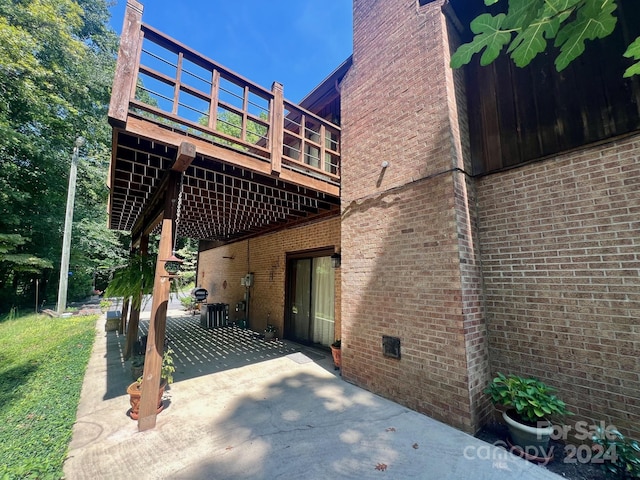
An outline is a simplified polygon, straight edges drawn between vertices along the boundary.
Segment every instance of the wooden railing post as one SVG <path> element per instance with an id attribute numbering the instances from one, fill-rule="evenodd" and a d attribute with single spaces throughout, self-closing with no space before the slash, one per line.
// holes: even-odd
<path id="1" fill-rule="evenodd" d="M 130 96 L 135 84 L 139 52 L 143 5 L 135 0 L 128 0 L 124 18 L 114 79 L 108 114 L 109 121 L 112 126 L 122 128 L 126 125 L 128 114 Z"/>
<path id="2" fill-rule="evenodd" d="M 174 90 L 174 95 L 172 109 L 172 114 L 177 115 L 179 111 L 180 93 L 181 85 L 182 69 L 183 57 L 183 52 L 179 52 L 178 57 L 176 69 L 176 74 Z"/>
<path id="3" fill-rule="evenodd" d="M 327 171 L 326 164 L 326 127 L 323 122 L 320 126 L 320 139 L 318 143 L 320 144 L 319 161 L 319 168 L 324 171 Z"/>
<path id="4" fill-rule="evenodd" d="M 284 135 L 284 104 L 283 85 L 274 81 L 272 87 L 272 91 L 274 96 L 272 102 L 270 118 L 270 136 L 271 158 L 271 168 L 272 174 L 279 175 L 281 171 L 282 158 Z"/>
<path id="5" fill-rule="evenodd" d="M 209 107 L 209 112 L 208 127 L 213 130 L 217 130 L 217 111 L 219 100 L 220 73 L 218 69 L 214 69 L 213 71 L 211 91 L 211 99 Z"/>

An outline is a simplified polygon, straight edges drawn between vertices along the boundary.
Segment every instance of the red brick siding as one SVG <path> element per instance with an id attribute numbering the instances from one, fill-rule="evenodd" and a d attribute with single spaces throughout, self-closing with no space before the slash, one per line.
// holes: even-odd
<path id="1" fill-rule="evenodd" d="M 455 175 L 455 194 L 459 250 L 460 272 L 462 283 L 462 292 L 464 331 L 467 359 L 468 383 L 471 411 L 471 425 L 477 428 L 485 423 L 492 413 L 492 407 L 483 390 L 490 379 L 488 340 L 485 318 L 483 288 L 478 232 L 475 181 L 468 175 L 471 171 L 470 151 L 463 71 L 446 68 L 445 73 L 452 142 L 452 166 L 460 170 Z M 445 64 L 449 65 L 451 53 L 461 42 L 454 26 L 447 22 L 443 14 L 442 19 L 447 34 L 443 52 Z"/>
<path id="2" fill-rule="evenodd" d="M 488 319 L 492 370 L 538 376 L 559 389 L 561 395 L 578 415 L 572 421 L 583 419 L 610 422 L 627 434 L 640 438 L 640 145 L 640 135 L 604 145 L 586 149 L 481 179 L 478 183 L 479 222 Z"/>
<path id="3" fill-rule="evenodd" d="M 342 174 L 342 198 L 345 203 L 449 169 L 451 164 L 449 129 L 446 96 L 441 16 L 441 1 L 419 8 L 417 0 L 374 1 L 366 0 L 355 0 L 354 5 L 354 41 L 353 64 L 342 87 L 342 147 L 344 162 Z M 389 161 L 389 166 L 384 172 L 380 165 L 384 161 Z M 353 160 L 366 152 L 367 158 Z"/>
<path id="4" fill-rule="evenodd" d="M 419 7 L 417 0 L 395 0 L 380 2 L 354 1 L 354 63 L 342 87 L 343 151 L 342 195 L 343 297 L 343 377 L 375 392 L 467 431 L 477 430 L 489 406 L 480 394 L 488 376 L 487 350 L 480 291 L 480 272 L 475 241 L 474 201 L 470 203 L 461 159 L 466 140 L 460 138 L 461 129 L 453 85 L 461 79 L 448 68 L 449 46 L 441 1 Z M 401 337 L 402 360 L 382 356 L 382 335 Z M 386 169 L 380 168 L 383 161 L 390 163 Z"/>
<path id="5" fill-rule="evenodd" d="M 206 251 L 201 252 L 198 277 L 200 285 L 209 290 L 210 294 L 208 301 L 212 303 L 229 303 L 232 307 L 243 298 L 245 290 L 240 283 L 242 277 L 248 272 L 254 273 L 254 285 L 250 290 L 250 328 L 261 332 L 266 326 L 268 317 L 282 335 L 284 323 L 286 253 L 295 252 L 326 247 L 334 247 L 336 251 L 340 251 L 340 218 L 336 218 L 281 231 L 244 241 L 237 242 Z M 336 299 L 336 332 L 340 333 L 340 269 L 335 269 Z M 236 320 L 236 314 L 232 311 L 232 320 Z M 226 280 L 227 288 L 222 287 Z M 233 256 L 233 259 L 223 258 Z"/>
<path id="6" fill-rule="evenodd" d="M 452 177 L 448 175 L 414 184 L 346 210 L 343 216 L 343 300 L 342 304 L 343 374 L 344 378 L 416 410 L 466 430 L 470 429 L 463 317 Z M 381 343 L 383 335 L 398 336 L 401 341 L 401 360 L 383 357 Z"/>
<path id="7" fill-rule="evenodd" d="M 462 77 L 448 68 L 449 40 L 441 1 L 420 6 L 416 0 L 354 1 L 354 63 L 342 87 L 343 151 L 342 200 L 343 216 L 343 375 L 348 379 L 417 410 L 468 431 L 477 430 L 489 407 L 481 392 L 488 377 L 487 346 L 481 300 L 481 280 L 476 243 L 475 201 L 470 201 L 462 158 L 468 143 L 461 137 L 466 111 L 457 111 L 455 87 Z M 400 336 L 402 343 L 402 359 L 398 361 L 382 356 L 381 335 Z M 380 165 L 384 160 L 390 164 L 384 171 Z"/>
<path id="8" fill-rule="evenodd" d="M 471 409 L 471 424 L 477 429 L 487 421 L 493 410 L 488 398 L 483 391 L 491 377 L 490 373 L 488 338 L 485 317 L 483 287 L 477 219 L 475 181 L 459 171 L 455 176 L 456 203 L 459 251 L 459 266 L 462 283 L 462 301 L 464 334 L 468 376 L 468 387 Z"/>

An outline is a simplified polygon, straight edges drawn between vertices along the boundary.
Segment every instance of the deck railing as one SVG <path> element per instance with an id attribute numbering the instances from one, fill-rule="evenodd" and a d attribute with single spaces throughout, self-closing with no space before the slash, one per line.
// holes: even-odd
<path id="1" fill-rule="evenodd" d="M 275 83 L 270 91 L 231 71 L 151 27 L 141 23 L 141 13 L 128 7 L 127 13 L 134 21 L 125 20 L 109 116 L 117 122 L 125 122 L 128 115 L 138 116 L 163 127 L 247 154 L 271 164 L 272 172 L 278 174 L 283 167 L 338 185 L 340 180 L 340 128 L 297 105 L 284 99 L 282 85 Z M 118 75 L 128 76 L 128 79 L 118 79 Z M 117 93 L 116 89 L 130 90 Z"/>

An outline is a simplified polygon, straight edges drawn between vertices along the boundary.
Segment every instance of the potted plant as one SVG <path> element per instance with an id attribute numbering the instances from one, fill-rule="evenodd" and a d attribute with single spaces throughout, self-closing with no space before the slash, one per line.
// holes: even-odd
<path id="1" fill-rule="evenodd" d="M 534 378 L 526 378 L 511 374 L 507 376 L 499 372 L 485 390 L 494 404 L 504 408 L 502 415 L 508 426 L 512 442 L 529 459 L 547 459 L 551 456 L 547 449 L 550 437 L 553 432 L 553 426 L 549 418 L 556 416 L 562 416 L 572 414 L 566 409 L 566 404 L 555 395 L 555 389 Z"/>
<path id="2" fill-rule="evenodd" d="M 278 328 L 271 324 L 267 324 L 267 326 L 265 330 L 264 337 L 265 340 L 273 340 L 275 337 Z"/>
<path id="3" fill-rule="evenodd" d="M 142 377 L 145 357 L 144 355 L 134 355 L 132 359 L 131 366 L 131 373 L 134 380 L 138 379 Z"/>
<path id="4" fill-rule="evenodd" d="M 338 339 L 332 343 L 330 347 L 331 347 L 332 355 L 334 363 L 334 369 L 337 370 L 341 368 L 341 341 L 342 340 Z"/>
<path id="5" fill-rule="evenodd" d="M 167 385 L 173 383 L 173 374 L 175 371 L 174 361 L 172 356 L 174 352 L 171 348 L 167 348 L 164 352 L 161 370 L 161 378 L 158 395 L 158 407 L 156 413 L 160 413 L 163 409 L 162 397 Z M 130 406 L 131 404 L 130 416 L 132 419 L 137 420 L 139 416 L 139 407 L 142 390 L 143 377 L 141 376 L 126 389 L 130 397 Z"/>

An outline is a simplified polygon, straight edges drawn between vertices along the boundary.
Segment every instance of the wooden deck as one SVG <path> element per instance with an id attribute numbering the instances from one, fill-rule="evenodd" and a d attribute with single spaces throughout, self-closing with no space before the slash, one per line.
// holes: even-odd
<path id="1" fill-rule="evenodd" d="M 322 216 L 338 214 L 340 187 L 340 127 L 283 98 L 283 85 L 274 83 L 270 90 L 255 84 L 142 22 L 142 5 L 130 0 L 127 5 L 108 119 L 113 127 L 113 149 L 109 183 L 110 190 L 109 215 L 110 228 L 132 231 L 134 237 L 151 232 L 159 223 L 170 169 L 182 171 L 177 236 L 224 241 L 252 236 Z M 179 147 L 185 142 L 195 146 L 195 158 L 186 169 L 177 166 Z"/>

